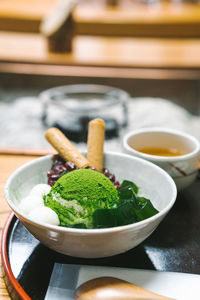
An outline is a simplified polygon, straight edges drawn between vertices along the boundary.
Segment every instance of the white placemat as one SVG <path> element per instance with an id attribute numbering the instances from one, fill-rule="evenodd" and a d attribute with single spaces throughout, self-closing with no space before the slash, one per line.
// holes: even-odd
<path id="1" fill-rule="evenodd" d="M 200 299 L 200 275 L 172 272 L 162 272 L 158 271 L 134 269 L 114 267 L 90 266 L 82 265 L 60 264 L 56 263 L 54 266 L 48 289 L 46 295 L 45 300 L 70 300 L 74 299 L 74 292 L 77 287 L 88 280 L 104 276 L 110 276 L 122 279 L 140 286 L 153 292 L 179 300 L 196 300 Z"/>

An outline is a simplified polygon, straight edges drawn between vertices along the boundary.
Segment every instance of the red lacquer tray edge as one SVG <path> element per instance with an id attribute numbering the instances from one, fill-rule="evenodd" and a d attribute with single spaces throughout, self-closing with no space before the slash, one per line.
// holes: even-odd
<path id="1" fill-rule="evenodd" d="M 12 270 L 11 269 L 8 257 L 7 248 L 7 241 L 9 229 L 12 221 L 14 217 L 15 216 L 13 212 L 9 215 L 9 216 L 4 226 L 2 231 L 1 244 L 1 252 L 2 264 L 5 274 L 5 275 L 9 281 L 7 284 L 6 280 L 4 280 L 9 292 L 9 288 L 8 285 L 10 283 L 12 286 L 14 290 L 19 297 L 24 300 L 31 300 L 31 299 L 21 286 L 13 274 Z"/>

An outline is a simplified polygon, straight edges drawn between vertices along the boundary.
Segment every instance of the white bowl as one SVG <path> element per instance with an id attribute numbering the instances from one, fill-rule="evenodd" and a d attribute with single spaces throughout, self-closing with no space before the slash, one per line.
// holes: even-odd
<path id="1" fill-rule="evenodd" d="M 58 252 L 68 255 L 77 257 L 94 258 L 111 256 L 117 254 L 122 253 L 138 245 L 152 233 L 172 207 L 176 199 L 177 192 L 175 183 L 167 173 L 157 166 L 147 161 L 124 154 L 111 152 L 104 155 L 104 166 L 108 168 L 110 172 L 114 174 L 119 181 L 125 179 L 133 181 L 139 186 L 141 195 L 148 197 L 159 211 L 159 213 L 152 217 L 140 222 L 128 225 L 103 229 L 78 229 L 55 226 L 37 222 L 34 222 L 21 212 L 18 207 L 20 200 L 26 196 L 34 185 L 47 182 L 47 171 L 51 168 L 52 160 L 52 156 L 47 156 L 36 159 L 26 164 L 15 171 L 9 178 L 5 187 L 5 195 L 9 205 L 16 215 L 28 230 L 42 243 L 48 247 Z"/>
<path id="2" fill-rule="evenodd" d="M 154 127 L 148 128 L 143 128 L 131 131 L 124 136 L 123 141 L 123 151 L 131 155 L 145 159 L 157 165 L 165 170 L 172 177 L 176 184 L 178 190 L 181 190 L 189 186 L 196 178 L 199 166 L 200 158 L 200 143 L 196 138 L 189 134 L 176 130 L 170 128 Z M 148 154 L 136 150 L 142 148 L 154 148 L 154 147 L 172 149 L 185 153 L 185 154 L 178 156 L 160 156 Z"/>

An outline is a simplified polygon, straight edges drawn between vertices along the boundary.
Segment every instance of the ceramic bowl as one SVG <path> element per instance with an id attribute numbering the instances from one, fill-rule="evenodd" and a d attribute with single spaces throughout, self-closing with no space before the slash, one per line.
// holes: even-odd
<path id="1" fill-rule="evenodd" d="M 193 136 L 180 131 L 168 128 L 161 128 L 153 127 L 151 128 L 143 128 L 136 130 L 130 132 L 125 135 L 123 139 L 123 152 L 127 153 L 131 155 L 145 159 L 157 165 L 165 170 L 172 177 L 176 184 L 178 190 L 181 190 L 189 186 L 196 178 L 200 161 L 200 144 L 198 140 Z M 146 148 L 150 148 L 156 147 L 161 148 L 173 148 L 185 154 L 178 156 L 162 156 L 152 155 L 140 152 L 136 149 L 142 148 Z"/>
<path id="2" fill-rule="evenodd" d="M 138 245 L 151 234 L 163 219 L 172 207 L 175 201 L 177 193 L 175 183 L 167 173 L 157 166 L 145 160 L 128 155 L 119 153 L 110 153 L 104 154 L 104 166 L 108 168 L 116 177 L 120 182 L 124 179 L 133 181 L 140 187 L 140 194 L 150 199 L 155 207 L 159 210 L 159 213 L 152 217 L 140 222 L 123 226 L 104 229 L 79 229 L 56 226 L 46 224 L 32 221 L 18 209 L 20 200 L 26 196 L 34 185 L 47 182 L 47 171 L 51 168 L 52 160 L 52 156 L 47 156 L 36 159 L 26 164 L 15 171 L 9 178 L 5 187 L 5 195 L 9 205 L 16 215 L 28 230 L 42 243 L 48 247 L 58 252 L 68 255 L 77 257 L 94 258 L 111 256 L 117 254 L 122 253 Z"/>

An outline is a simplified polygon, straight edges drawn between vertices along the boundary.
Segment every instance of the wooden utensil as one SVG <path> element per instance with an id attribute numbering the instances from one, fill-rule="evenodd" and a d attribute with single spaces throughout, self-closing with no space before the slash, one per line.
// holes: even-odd
<path id="1" fill-rule="evenodd" d="M 170 298 L 156 294 L 136 285 L 120 279 L 112 277 L 99 277 L 101 278 L 96 278 L 88 281 L 84 283 L 76 289 L 75 294 L 75 300 L 173 300 Z"/>

